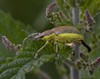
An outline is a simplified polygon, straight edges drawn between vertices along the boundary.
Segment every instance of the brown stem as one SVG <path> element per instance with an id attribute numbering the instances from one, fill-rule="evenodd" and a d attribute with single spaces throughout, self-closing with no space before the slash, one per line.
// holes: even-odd
<path id="1" fill-rule="evenodd" d="M 72 16 L 73 22 L 73 24 L 76 25 L 79 23 L 80 19 L 80 8 L 77 6 L 73 7 L 72 8 L 72 12 L 73 18 Z M 80 74 L 79 70 L 74 67 L 75 66 L 70 66 L 70 78 L 73 79 L 80 79 Z M 79 44 L 76 44 L 74 48 L 75 58 L 76 61 L 79 57 Z M 78 4 L 78 0 L 75 0 L 76 6 Z"/>
<path id="2" fill-rule="evenodd" d="M 38 73 L 36 73 L 40 79 L 51 79 L 51 77 L 46 73 L 40 69 L 38 69 Z"/>

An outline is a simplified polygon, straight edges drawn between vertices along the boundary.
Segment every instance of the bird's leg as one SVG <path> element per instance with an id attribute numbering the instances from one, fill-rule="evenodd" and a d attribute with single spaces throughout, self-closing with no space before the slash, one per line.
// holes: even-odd
<path id="1" fill-rule="evenodd" d="M 39 53 L 43 48 L 47 46 L 49 42 L 47 41 L 41 48 L 37 50 L 35 55 L 34 58 L 36 59 Z"/>

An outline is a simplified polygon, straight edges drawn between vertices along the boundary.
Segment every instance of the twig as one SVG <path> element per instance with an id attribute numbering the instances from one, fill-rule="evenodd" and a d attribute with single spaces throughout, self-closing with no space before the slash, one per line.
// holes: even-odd
<path id="1" fill-rule="evenodd" d="M 77 4 L 78 4 L 78 0 L 75 0 L 76 6 L 74 7 L 72 7 L 72 12 L 73 18 L 72 16 L 73 22 L 73 24 L 76 25 L 79 23 L 80 19 L 80 9 Z M 74 67 L 75 66 L 70 66 L 70 78 L 73 79 L 80 79 L 80 74 L 79 70 Z M 75 58 L 76 61 L 79 57 L 79 44 L 76 44 L 74 48 Z"/>
<path id="2" fill-rule="evenodd" d="M 80 8 L 78 7 L 72 7 L 72 12 L 73 18 L 72 16 L 73 22 L 74 26 L 75 25 L 79 23 L 79 21 L 80 15 L 79 17 L 80 13 Z"/>
<path id="3" fill-rule="evenodd" d="M 68 78 L 65 73 L 62 77 L 61 75 L 61 79 L 68 79 Z"/>
<path id="4" fill-rule="evenodd" d="M 68 66 L 71 67 L 69 66 L 74 66 L 74 64 L 68 59 L 66 59 L 64 63 Z"/>
<path id="5" fill-rule="evenodd" d="M 44 72 L 45 71 L 39 70 L 38 74 L 41 79 L 51 79 L 51 77 Z"/>

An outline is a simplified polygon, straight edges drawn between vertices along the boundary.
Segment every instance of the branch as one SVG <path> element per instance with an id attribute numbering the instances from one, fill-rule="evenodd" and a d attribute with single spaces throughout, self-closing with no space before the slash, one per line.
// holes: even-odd
<path id="1" fill-rule="evenodd" d="M 65 73 L 62 77 L 61 75 L 61 79 L 68 79 L 68 78 Z"/>
<path id="2" fill-rule="evenodd" d="M 78 6 L 78 0 L 75 0 L 76 6 L 74 7 L 72 7 L 72 12 L 73 18 L 72 16 L 73 22 L 73 24 L 76 25 L 79 23 L 80 19 L 80 8 Z M 80 74 L 79 70 L 74 67 L 75 66 L 70 66 L 70 78 L 73 79 L 80 79 Z M 76 61 L 79 57 L 79 44 L 76 44 L 75 48 L 74 46 L 75 59 Z"/>
<path id="3" fill-rule="evenodd" d="M 52 78 L 43 71 L 39 69 L 38 72 L 38 74 L 36 74 L 40 77 L 38 78 L 45 79 L 50 79 Z"/>
<path id="4" fill-rule="evenodd" d="M 78 7 L 72 7 L 72 13 L 73 17 L 72 15 L 73 23 L 75 25 L 79 23 L 80 15 L 79 17 L 80 13 L 80 8 Z"/>
<path id="5" fill-rule="evenodd" d="M 64 63 L 68 66 L 70 66 L 68 67 L 74 66 L 74 62 L 73 64 L 69 59 L 66 59 Z"/>

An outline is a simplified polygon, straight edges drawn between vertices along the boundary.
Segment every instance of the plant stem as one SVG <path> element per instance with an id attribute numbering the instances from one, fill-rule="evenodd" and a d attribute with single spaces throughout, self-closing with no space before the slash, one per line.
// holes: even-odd
<path id="1" fill-rule="evenodd" d="M 75 67 L 70 67 L 70 72 L 71 70 L 70 77 L 72 79 L 80 79 L 80 77 L 79 70 L 74 68 Z"/>
<path id="2" fill-rule="evenodd" d="M 46 73 L 42 70 L 41 69 L 37 69 L 35 72 L 39 79 L 51 79 L 51 77 Z"/>
<path id="3" fill-rule="evenodd" d="M 73 22 L 73 23 L 75 26 L 79 23 L 80 19 L 80 9 L 77 5 L 76 7 L 72 7 L 72 14 L 73 18 L 72 16 Z M 75 66 L 70 66 L 70 78 L 73 79 L 80 79 L 80 74 L 79 70 L 74 67 Z M 79 44 L 75 44 L 74 51 L 75 55 L 75 59 L 76 61 L 79 57 Z M 78 2 L 76 1 L 78 0 L 75 0 L 76 6 Z"/>
<path id="4" fill-rule="evenodd" d="M 61 79 L 68 79 L 68 78 L 65 73 L 62 77 L 61 75 Z"/>
<path id="5" fill-rule="evenodd" d="M 75 66 L 70 66 L 70 78 L 73 79 L 80 79 L 80 74 L 79 70 L 74 67 Z M 76 61 L 79 57 L 79 45 L 77 43 L 75 47 L 74 47 L 75 59 Z"/>
<path id="6" fill-rule="evenodd" d="M 79 23 L 80 17 L 80 8 L 78 7 L 72 7 L 72 12 L 73 18 L 72 16 L 73 21 L 74 26 L 75 25 Z"/>

